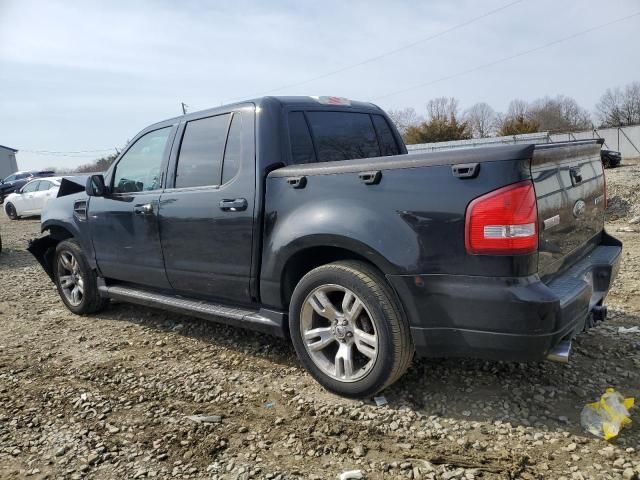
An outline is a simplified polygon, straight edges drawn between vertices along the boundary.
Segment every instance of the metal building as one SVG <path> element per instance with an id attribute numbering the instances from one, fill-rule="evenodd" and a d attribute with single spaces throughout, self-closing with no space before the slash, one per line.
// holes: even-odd
<path id="1" fill-rule="evenodd" d="M 18 170 L 16 158 L 16 154 L 18 150 L 8 147 L 0 145 L 0 179 L 3 179 Z"/>

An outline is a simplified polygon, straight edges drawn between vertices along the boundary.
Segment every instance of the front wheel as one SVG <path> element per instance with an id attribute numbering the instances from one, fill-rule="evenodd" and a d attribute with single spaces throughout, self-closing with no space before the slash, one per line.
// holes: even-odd
<path id="1" fill-rule="evenodd" d="M 95 272 L 90 267 L 80 246 L 76 240 L 69 239 L 59 243 L 56 248 L 53 268 L 55 284 L 62 300 L 69 310 L 77 314 L 87 314 L 96 312 L 103 308 L 106 302 L 99 294 L 97 284 L 97 278 Z"/>
<path id="2" fill-rule="evenodd" d="M 8 202 L 5 207 L 5 211 L 7 215 L 11 220 L 15 220 L 19 218 L 17 211 L 15 207 L 12 203 Z"/>
<path id="3" fill-rule="evenodd" d="M 294 290 L 289 311 L 289 324 L 293 344 L 301 362 L 314 378 L 328 390 L 347 397 L 360 398 L 371 396 L 396 381 L 408 368 L 414 352 L 407 323 L 390 288 L 382 275 L 366 263 L 354 261 L 344 261 L 318 267 L 303 277 Z"/>

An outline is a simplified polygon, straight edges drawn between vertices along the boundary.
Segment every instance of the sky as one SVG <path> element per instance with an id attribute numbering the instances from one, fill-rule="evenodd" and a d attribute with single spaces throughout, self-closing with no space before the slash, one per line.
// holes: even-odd
<path id="1" fill-rule="evenodd" d="M 183 101 L 191 112 L 261 95 L 333 95 L 373 102 L 385 109 L 412 107 L 422 114 L 429 99 L 441 96 L 458 98 L 462 111 L 477 102 L 487 102 L 498 111 L 505 111 L 511 99 L 519 98 L 530 101 L 543 96 L 570 95 L 591 112 L 606 89 L 640 80 L 640 51 L 638 47 L 639 15 L 556 43 L 552 42 L 640 11 L 640 0 L 454 0 L 337 1 L 271 0 L 197 1 L 141 0 L 114 1 L 0 0 L 0 144 L 18 149 L 17 159 L 20 169 L 51 167 L 71 168 L 115 151 L 147 125 L 180 114 Z"/>

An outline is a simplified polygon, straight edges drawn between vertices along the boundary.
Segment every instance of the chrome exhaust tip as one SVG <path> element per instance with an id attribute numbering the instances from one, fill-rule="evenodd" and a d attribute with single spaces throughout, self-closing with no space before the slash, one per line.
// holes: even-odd
<path id="1" fill-rule="evenodd" d="M 563 363 L 569 363 L 569 356 L 571 349 L 571 341 L 562 341 L 550 350 L 546 356 L 546 360 L 554 362 Z"/>

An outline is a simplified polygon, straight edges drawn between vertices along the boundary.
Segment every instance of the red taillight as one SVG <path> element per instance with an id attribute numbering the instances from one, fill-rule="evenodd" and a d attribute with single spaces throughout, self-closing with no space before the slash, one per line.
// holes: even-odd
<path id="1" fill-rule="evenodd" d="M 465 229 L 465 243 L 467 252 L 471 254 L 485 254 L 504 255 L 525 254 L 535 252 L 538 247 L 538 226 L 536 197 L 532 181 L 523 181 L 494 191 L 473 200 L 467 207 Z"/>

